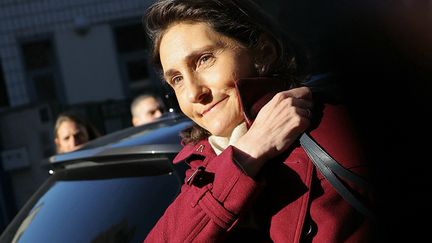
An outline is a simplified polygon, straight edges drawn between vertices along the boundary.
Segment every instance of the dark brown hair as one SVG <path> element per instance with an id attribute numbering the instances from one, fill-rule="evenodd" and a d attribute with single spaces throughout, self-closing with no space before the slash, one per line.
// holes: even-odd
<path id="1" fill-rule="evenodd" d="M 143 23 L 149 36 L 153 43 L 152 56 L 153 63 L 161 70 L 161 65 L 159 53 L 159 48 L 160 42 L 166 30 L 175 23 L 188 21 L 205 23 L 212 27 L 216 32 L 231 38 L 237 41 L 242 45 L 250 50 L 257 50 L 266 45 L 270 44 L 274 47 L 277 54 L 277 59 L 271 63 L 256 63 L 261 65 L 257 71 L 259 76 L 274 76 L 282 78 L 295 87 L 299 84 L 299 78 L 303 73 L 300 63 L 304 63 L 305 59 L 303 54 L 298 52 L 300 48 L 295 47 L 293 42 L 287 38 L 285 34 L 270 16 L 262 11 L 260 7 L 250 0 L 159 0 L 149 7 L 146 12 L 143 19 Z M 184 143 L 195 142 L 209 136 L 209 132 L 198 126 L 188 130 L 183 135 Z"/>

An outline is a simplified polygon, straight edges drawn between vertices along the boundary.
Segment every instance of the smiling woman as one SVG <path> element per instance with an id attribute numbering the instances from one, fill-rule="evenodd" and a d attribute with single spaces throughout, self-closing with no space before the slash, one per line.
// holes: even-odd
<path id="1" fill-rule="evenodd" d="M 299 136 L 306 132 L 346 168 L 362 175 L 366 174 L 368 168 L 357 143 L 351 125 L 343 107 L 339 105 L 330 105 L 319 99 L 312 100 L 310 89 L 300 86 L 304 76 L 300 54 L 266 14 L 250 0 L 159 0 L 146 11 L 144 23 L 153 42 L 153 60 L 160 69 L 165 80 L 174 90 L 182 112 L 194 121 L 196 125 L 183 133 L 183 149 L 174 160 L 175 163 L 186 162 L 190 167 L 180 194 L 165 212 L 146 239 L 147 242 L 211 242 L 215 241 L 236 242 L 240 240 L 248 242 L 296 242 L 307 240 L 318 242 L 366 242 L 369 238 L 369 220 L 349 205 L 315 169 L 307 155 L 298 142 Z M 248 109 L 258 110 L 257 115 L 251 119 L 244 117 Z M 368 201 L 369 192 L 357 190 L 356 194 Z M 254 101 L 246 108 L 244 97 Z"/>
<path id="2" fill-rule="evenodd" d="M 162 69 L 166 70 L 164 77 L 174 90 L 181 108 L 184 113 L 199 125 L 214 135 L 228 137 L 236 126 L 241 123 L 243 119 L 235 88 L 234 81 L 241 77 L 255 76 L 253 61 L 246 48 L 240 46 L 233 40 L 216 33 L 206 23 L 180 23 L 168 29 L 161 40 L 160 49 L 160 54 Z"/>

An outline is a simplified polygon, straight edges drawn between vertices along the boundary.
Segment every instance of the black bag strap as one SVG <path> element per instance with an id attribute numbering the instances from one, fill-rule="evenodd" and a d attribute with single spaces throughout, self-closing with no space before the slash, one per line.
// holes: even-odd
<path id="1" fill-rule="evenodd" d="M 358 211 L 364 215 L 374 220 L 375 218 L 374 214 L 359 200 L 346 187 L 339 179 L 336 175 L 344 178 L 349 181 L 358 185 L 365 188 L 370 188 L 367 182 L 362 178 L 355 174 L 349 170 L 343 167 L 319 146 L 316 142 L 305 133 L 300 137 L 300 142 L 302 146 L 315 166 L 320 170 L 323 175 L 330 183 L 334 188 L 348 203 Z"/>

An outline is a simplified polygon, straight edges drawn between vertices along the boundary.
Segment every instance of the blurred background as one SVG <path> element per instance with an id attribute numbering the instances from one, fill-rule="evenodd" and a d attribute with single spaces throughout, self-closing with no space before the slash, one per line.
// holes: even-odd
<path id="1" fill-rule="evenodd" d="M 106 134 L 131 126 L 129 105 L 134 96 L 144 92 L 152 92 L 164 97 L 169 107 L 173 105 L 166 89 L 148 61 L 149 42 L 141 25 L 141 18 L 146 7 L 154 1 L 143 0 L 0 0 L 0 233 L 37 188 L 49 175 L 43 165 L 47 163 L 47 158 L 55 153 L 53 128 L 56 117 L 62 111 L 74 109 L 93 122 L 102 133 Z M 407 1 L 375 0 L 358 1 L 338 0 L 255 0 L 266 11 L 273 15 L 289 33 L 304 44 L 310 52 L 313 73 L 333 72 L 339 75 L 337 81 L 346 93 L 359 127 L 364 131 L 363 137 L 370 149 L 370 156 L 379 164 L 379 173 L 385 172 L 379 181 L 383 195 L 395 201 L 409 198 L 413 200 L 431 184 L 425 172 L 430 161 L 421 151 L 428 151 L 425 143 L 418 142 L 429 130 L 430 102 L 432 54 L 432 27 L 431 22 L 432 0 Z M 418 204 L 410 200 L 409 204 L 383 205 L 388 215 L 401 217 L 422 212 L 424 202 Z"/>

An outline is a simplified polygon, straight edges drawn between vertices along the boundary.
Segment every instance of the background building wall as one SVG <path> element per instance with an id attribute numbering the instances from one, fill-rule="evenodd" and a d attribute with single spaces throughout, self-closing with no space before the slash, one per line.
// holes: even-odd
<path id="1" fill-rule="evenodd" d="M 121 1 L 107 0 L 103 1 L 95 0 L 77 1 L 59 0 L 49 0 L 47 1 L 38 0 L 34 1 L 0 1 L 0 57 L 2 61 L 3 69 L 7 91 L 11 106 L 16 106 L 34 102 L 30 96 L 26 79 L 25 70 L 20 50 L 20 41 L 30 38 L 34 38 L 43 35 L 51 35 L 58 32 L 62 33 L 109 22 L 129 18 L 137 18 L 137 22 L 139 22 L 144 9 L 152 1 L 145 1 L 133 0 Z M 121 97 L 117 93 L 115 98 Z"/>
<path id="2" fill-rule="evenodd" d="M 85 34 L 78 34 L 75 30 L 59 31 L 55 33 L 55 40 L 58 57 L 63 77 L 66 99 L 68 104 L 74 104 L 86 102 L 101 101 L 112 99 L 125 99 L 124 88 L 119 71 L 118 63 L 116 59 L 116 51 L 112 33 L 110 26 L 106 25 L 97 25 L 89 27 Z"/>
<path id="3" fill-rule="evenodd" d="M 15 198 L 16 207 L 21 208 L 28 198 L 36 189 L 48 176 L 47 169 L 42 165 L 48 163 L 43 159 L 53 153 L 54 149 L 53 143 L 51 139 L 53 123 L 49 116 L 51 116 L 50 111 L 48 106 L 40 105 L 40 106 L 24 108 L 14 112 L 3 114 L 0 121 L 0 140 L 3 145 L 1 153 L 3 170 L 9 174 L 11 186 L 14 188 L 12 196 Z"/>

